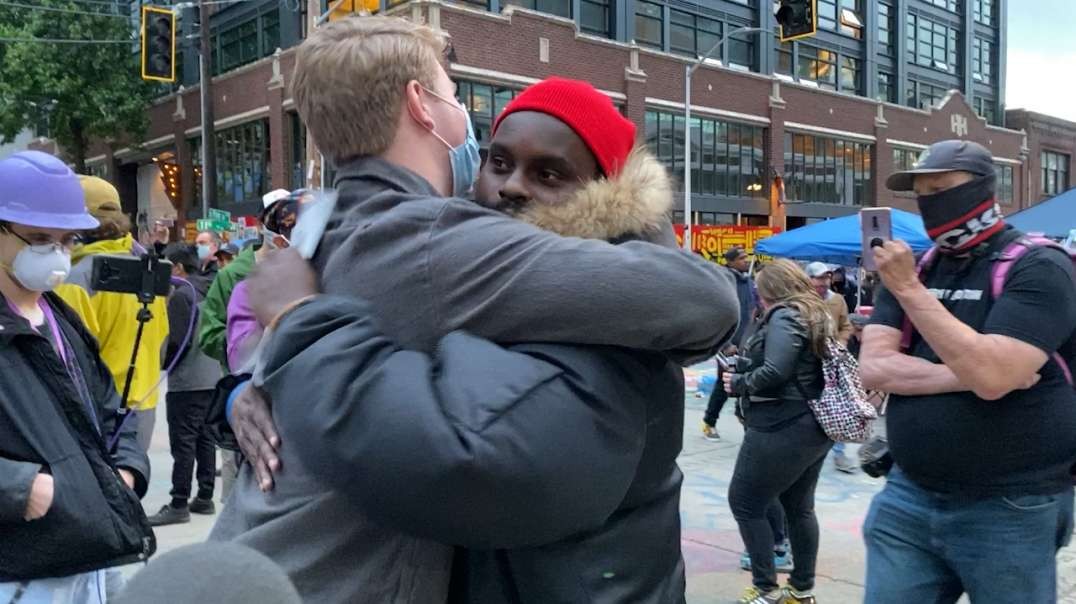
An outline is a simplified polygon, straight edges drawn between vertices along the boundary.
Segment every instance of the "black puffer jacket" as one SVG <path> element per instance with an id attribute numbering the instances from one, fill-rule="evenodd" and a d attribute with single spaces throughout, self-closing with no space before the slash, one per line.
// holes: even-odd
<path id="1" fill-rule="evenodd" d="M 805 401 L 818 397 L 823 389 L 821 361 L 810 349 L 807 330 L 798 312 L 792 308 L 778 305 L 770 309 L 763 318 L 757 330 L 744 346 L 742 362 L 747 363 L 744 371 L 733 376 L 732 386 L 734 393 L 741 397 L 741 407 L 747 426 L 759 429 L 776 428 L 811 411 Z"/>
<path id="2" fill-rule="evenodd" d="M 149 477 L 149 459 L 137 446 L 134 420 L 126 422 L 114 457 L 107 452 L 106 440 L 113 432 L 119 400 L 109 369 L 99 357 L 97 343 L 85 329 L 77 315 L 55 295 L 45 294 L 84 378 L 94 408 L 92 418 L 50 341 L 35 331 L 0 298 L 0 508 L 0 583 L 65 576 L 147 559 L 157 545 L 138 498 L 145 493 Z M 23 519 L 32 481 L 40 471 L 53 475 L 55 499 L 44 517 L 28 522 Z M 137 494 L 126 486 L 116 473 L 121 467 L 135 474 Z"/>
<path id="3" fill-rule="evenodd" d="M 266 388 L 275 394 L 274 410 L 284 441 L 291 443 L 303 467 L 354 502 L 378 524 L 404 529 L 416 536 L 466 547 L 457 549 L 449 602 L 473 604 L 617 603 L 678 604 L 684 599 L 684 568 L 680 550 L 679 494 L 682 475 L 676 463 L 683 434 L 683 372 L 660 354 L 594 346 L 519 344 L 506 349 L 458 331 L 440 340 L 435 356 L 401 350 L 379 332 L 367 303 L 325 295 L 286 315 L 265 353 Z M 320 395 L 311 398 L 308 377 L 317 367 Z"/>

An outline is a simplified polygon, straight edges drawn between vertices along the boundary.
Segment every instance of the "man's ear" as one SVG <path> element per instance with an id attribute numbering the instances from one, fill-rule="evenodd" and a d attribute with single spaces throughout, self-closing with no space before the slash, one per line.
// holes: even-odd
<path id="1" fill-rule="evenodd" d="M 427 104 L 427 98 L 422 86 L 418 81 L 412 80 L 405 86 L 405 109 L 414 121 L 424 128 L 432 131 L 436 125 L 429 107 Z"/>

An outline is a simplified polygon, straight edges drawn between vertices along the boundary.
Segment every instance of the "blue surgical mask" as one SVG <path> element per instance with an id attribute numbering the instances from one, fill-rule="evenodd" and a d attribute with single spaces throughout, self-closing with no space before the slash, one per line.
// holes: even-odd
<path id="1" fill-rule="evenodd" d="M 452 185 L 453 189 L 452 196 L 462 198 L 470 198 L 481 164 L 479 145 L 474 132 L 472 122 L 466 107 L 457 101 L 450 101 L 431 91 L 426 89 L 431 95 L 458 108 L 464 115 L 466 123 L 466 137 L 464 142 L 458 146 L 453 147 L 442 137 L 435 132 L 431 131 L 448 149 L 453 181 Z"/>
<path id="2" fill-rule="evenodd" d="M 198 244 L 197 247 L 197 253 L 199 261 L 205 261 L 210 255 L 211 249 L 208 244 Z"/>

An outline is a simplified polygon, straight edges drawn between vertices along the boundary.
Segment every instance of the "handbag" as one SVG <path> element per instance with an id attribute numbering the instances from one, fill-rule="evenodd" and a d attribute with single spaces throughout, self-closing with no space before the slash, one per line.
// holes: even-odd
<path id="1" fill-rule="evenodd" d="M 805 398 L 816 419 L 828 437 L 835 442 L 862 443 L 870 437 L 873 423 L 878 417 L 877 410 L 868 400 L 860 378 L 858 362 L 850 352 L 833 338 L 828 338 L 827 343 L 827 357 L 822 359 L 823 389 L 820 395 L 813 399 L 807 396 L 801 384 L 795 379 L 796 387 Z"/>

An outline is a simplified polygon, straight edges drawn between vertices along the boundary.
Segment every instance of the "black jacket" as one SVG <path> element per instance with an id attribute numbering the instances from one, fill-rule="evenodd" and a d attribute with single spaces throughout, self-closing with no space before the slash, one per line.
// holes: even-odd
<path id="1" fill-rule="evenodd" d="M 144 560 L 154 552 L 156 544 L 138 498 L 145 493 L 150 474 L 148 458 L 137 446 L 135 421 L 126 422 L 115 456 L 108 455 L 106 441 L 114 431 L 119 398 L 109 369 L 99 357 L 97 344 L 74 312 L 53 294 L 44 294 L 84 377 L 96 417 L 91 417 L 51 342 L 35 331 L 4 302 L 0 302 L 0 422 L 0 582 L 64 576 Z M 31 483 L 40 471 L 54 476 L 54 501 L 44 517 L 28 522 L 23 519 Z M 129 469 L 135 476 L 137 493 L 127 488 L 117 474 L 117 468 Z"/>
<path id="2" fill-rule="evenodd" d="M 778 306 L 767 312 L 753 336 L 748 340 L 742 352 L 746 365 L 743 372 L 734 376 L 732 384 L 733 392 L 742 397 L 741 406 L 747 426 L 760 429 L 774 428 L 811 411 L 805 401 L 818 397 L 823 387 L 821 361 L 809 347 L 807 328 L 801 323 L 799 313 L 790 307 Z"/>
<path id="3" fill-rule="evenodd" d="M 222 376 L 219 363 L 202 352 L 197 344 L 197 317 L 200 311 L 199 306 L 206 294 L 213 278 L 204 274 L 190 274 L 186 281 L 173 279 L 173 291 L 168 300 L 169 336 L 166 344 L 164 368 L 172 367 L 169 377 L 169 392 L 184 392 L 213 390 L 216 383 Z M 195 329 L 191 329 L 193 313 Z"/>
<path id="4" fill-rule="evenodd" d="M 375 521 L 435 541 L 457 545 L 450 602 L 484 603 L 617 602 L 674 604 L 684 601 L 684 570 L 679 541 L 679 493 L 682 475 L 676 464 L 683 432 L 683 372 L 662 355 L 610 347 L 525 344 L 504 348 L 458 331 L 442 339 L 434 356 L 400 349 L 380 333 L 365 302 L 326 296 L 287 315 L 278 327 L 290 337 L 274 337 L 265 352 L 266 388 L 274 393 L 274 410 L 285 442 L 317 442 L 295 450 L 304 469 L 354 501 Z M 320 379 L 320 397 L 309 397 L 309 382 L 301 379 L 315 367 L 349 379 Z"/>

